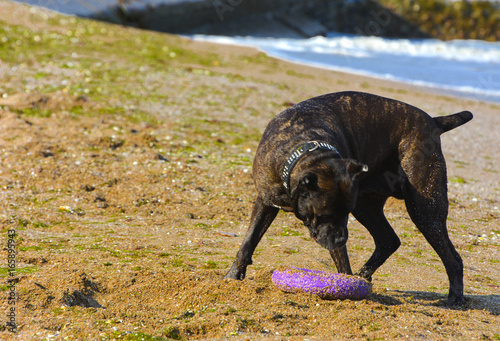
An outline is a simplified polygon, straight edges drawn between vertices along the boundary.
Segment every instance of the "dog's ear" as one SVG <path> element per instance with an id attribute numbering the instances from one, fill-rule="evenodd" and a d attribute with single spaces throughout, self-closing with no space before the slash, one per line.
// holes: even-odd
<path id="1" fill-rule="evenodd" d="M 362 174 L 368 171 L 368 166 L 355 160 L 351 159 L 344 160 L 346 173 L 340 181 L 339 185 L 344 197 L 348 202 L 352 202 L 357 192 L 358 184 L 354 181 Z"/>
<path id="2" fill-rule="evenodd" d="M 351 159 L 346 159 L 347 165 L 347 170 L 351 178 L 351 179 L 355 180 L 360 175 L 363 173 L 368 172 L 368 166 L 355 160 Z"/>

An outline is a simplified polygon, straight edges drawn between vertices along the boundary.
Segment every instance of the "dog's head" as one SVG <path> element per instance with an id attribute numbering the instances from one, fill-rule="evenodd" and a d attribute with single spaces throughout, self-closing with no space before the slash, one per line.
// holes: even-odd
<path id="1" fill-rule="evenodd" d="M 358 191 L 358 179 L 361 174 L 368 171 L 368 166 L 351 159 L 334 159 L 326 163 L 322 162 L 299 172 L 293 177 L 295 185 L 291 193 L 294 213 L 309 229 L 311 237 L 326 249 L 331 250 L 341 247 L 346 243 L 348 238 L 347 223 L 349 213 L 355 208 Z"/>

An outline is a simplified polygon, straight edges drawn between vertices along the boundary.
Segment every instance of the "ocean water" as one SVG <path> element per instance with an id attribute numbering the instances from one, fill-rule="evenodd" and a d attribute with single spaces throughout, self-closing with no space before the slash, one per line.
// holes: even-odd
<path id="1" fill-rule="evenodd" d="M 231 37 L 198 35 L 190 36 L 193 40 L 255 47 L 271 56 L 297 63 L 339 71 L 402 82 L 444 90 L 452 94 L 476 99 L 500 102 L 500 42 L 488 42 L 473 40 L 457 40 L 445 42 L 433 39 L 395 39 L 338 34 L 333 33 L 325 37 L 316 37 L 307 39 L 268 38 L 246 37 Z"/>

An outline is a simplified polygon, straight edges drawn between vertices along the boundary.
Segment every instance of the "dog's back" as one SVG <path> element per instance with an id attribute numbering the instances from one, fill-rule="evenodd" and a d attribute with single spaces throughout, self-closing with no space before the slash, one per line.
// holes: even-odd
<path id="1" fill-rule="evenodd" d="M 320 140 L 337 147 L 342 157 L 357 159 L 366 164 L 372 169 L 376 169 L 378 164 L 387 162 L 387 158 L 393 157 L 400 147 L 402 139 L 411 144 L 423 143 L 442 133 L 462 125 L 472 118 L 472 114 L 467 111 L 452 115 L 433 118 L 419 108 L 396 100 L 361 92 L 338 92 L 315 97 L 299 103 L 283 111 L 271 120 L 264 133 L 257 151 L 254 163 L 254 178 L 258 179 L 263 173 L 266 178 L 261 181 L 266 183 L 273 182 L 280 183 L 280 175 L 288 154 L 296 148 L 308 141 Z M 264 167 L 270 171 L 261 172 Z"/>

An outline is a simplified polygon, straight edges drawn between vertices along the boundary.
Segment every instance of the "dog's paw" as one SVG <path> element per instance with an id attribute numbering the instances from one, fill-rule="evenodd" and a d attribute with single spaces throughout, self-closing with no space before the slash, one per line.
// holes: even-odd
<path id="1" fill-rule="evenodd" d="M 446 304 L 448 306 L 457 308 L 466 306 L 468 302 L 468 300 L 462 295 L 459 296 L 450 294 L 448 297 Z"/>
<path id="2" fill-rule="evenodd" d="M 245 278 L 246 272 L 246 267 L 242 269 L 238 268 L 238 266 L 237 265 L 233 263 L 232 267 L 230 269 L 224 277 L 224 279 L 231 279 L 238 280 L 242 280 Z"/>
<path id="3" fill-rule="evenodd" d="M 371 271 L 363 267 L 357 272 L 354 274 L 356 275 L 363 278 L 369 282 L 370 282 L 371 284 L 372 280 L 373 271 Z"/>

